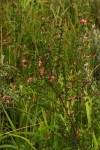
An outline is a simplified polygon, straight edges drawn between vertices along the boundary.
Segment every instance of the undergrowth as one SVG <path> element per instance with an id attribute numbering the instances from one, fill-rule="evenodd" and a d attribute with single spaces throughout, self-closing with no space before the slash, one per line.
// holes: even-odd
<path id="1" fill-rule="evenodd" d="M 96 6 L 94 5 L 94 1 L 84 0 L 85 1 L 57 0 L 53 1 L 31 0 L 20 0 L 11 1 L 6 0 L 0 2 L 1 11 L 0 12 L 0 36 L 1 40 L 0 53 L 0 149 L 5 150 L 50 150 L 99 150 L 100 146 L 100 119 L 99 115 L 100 99 L 100 43 L 99 19 L 99 15 L 95 14 L 100 13 L 99 8 L 95 11 L 94 7 L 99 6 L 99 1 L 96 1 Z"/>

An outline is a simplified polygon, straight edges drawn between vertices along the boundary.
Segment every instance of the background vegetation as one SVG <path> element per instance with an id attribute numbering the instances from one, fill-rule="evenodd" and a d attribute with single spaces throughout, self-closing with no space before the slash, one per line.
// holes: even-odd
<path id="1" fill-rule="evenodd" d="M 0 75 L 0 150 L 14 150 L 12 149 L 20 150 L 99 150 L 100 146 L 100 103 L 100 6 L 99 0 L 46 0 L 2 0 L 0 3 Z"/>

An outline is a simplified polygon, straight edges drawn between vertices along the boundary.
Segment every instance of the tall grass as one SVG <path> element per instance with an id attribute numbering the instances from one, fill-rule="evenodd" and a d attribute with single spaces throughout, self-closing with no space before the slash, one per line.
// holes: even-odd
<path id="1" fill-rule="evenodd" d="M 98 48 L 96 36 L 93 36 L 93 27 L 97 31 L 98 26 L 93 26 L 98 23 L 95 22 L 96 16 L 92 10 L 93 2 L 87 0 L 81 1 L 74 0 L 74 1 L 65 0 L 45 1 L 40 0 L 34 1 L 29 0 L 11 1 L 6 0 L 1 2 L 1 11 L 0 15 L 1 21 L 0 35 L 1 39 L 0 54 L 0 96 L 0 149 L 35 150 L 77 150 L 99 150 L 99 146 L 100 140 L 99 136 L 100 132 L 99 117 L 99 99 L 100 94 L 99 87 L 99 78 L 96 77 L 98 71 L 99 61 L 95 61 L 95 59 L 98 54 L 97 50 Z"/>

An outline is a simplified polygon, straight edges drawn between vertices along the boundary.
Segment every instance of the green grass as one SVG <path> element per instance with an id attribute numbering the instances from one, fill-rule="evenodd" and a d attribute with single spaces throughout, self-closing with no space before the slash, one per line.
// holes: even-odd
<path id="1" fill-rule="evenodd" d="M 11 1 L 5 0 L 0 3 L 0 46 L 0 122 L 0 149 L 5 150 L 62 150 L 99 150 L 100 146 L 100 123 L 99 119 L 100 95 L 100 57 L 99 59 L 100 51 L 100 44 L 99 40 L 100 32 L 98 27 L 99 25 L 99 16 L 96 14 L 99 9 L 95 10 L 94 1 L 84 0 L 85 1 L 57 0 L 44 1 L 42 0 L 20 0 Z M 100 1 L 96 1 L 97 7 Z"/>

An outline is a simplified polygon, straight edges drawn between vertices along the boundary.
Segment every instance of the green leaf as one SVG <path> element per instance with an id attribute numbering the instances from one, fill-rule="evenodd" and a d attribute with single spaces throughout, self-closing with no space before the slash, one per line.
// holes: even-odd
<path id="1" fill-rule="evenodd" d="M 93 141 L 95 149 L 96 150 L 100 149 L 99 148 L 98 145 L 98 141 L 97 141 L 94 131 L 92 135 L 93 137 Z"/>
<path id="2" fill-rule="evenodd" d="M 30 140 L 22 136 L 14 134 L 10 134 L 10 136 L 12 136 L 22 139 L 28 143 L 31 147 L 33 150 L 37 150 L 35 148 L 30 141 Z"/>
<path id="3" fill-rule="evenodd" d="M 86 102 L 86 110 L 88 123 L 88 128 L 92 127 L 91 126 L 91 110 L 89 104 L 89 102 Z"/>
<path id="4" fill-rule="evenodd" d="M 3 105 L 2 104 L 3 109 L 8 120 L 13 130 L 17 130 L 16 129 L 13 123 L 10 118 Z"/>
<path id="5" fill-rule="evenodd" d="M 12 148 L 13 149 L 17 149 L 17 150 L 19 149 L 15 146 L 7 144 L 3 144 L 5 145 L 0 145 L 0 149 L 4 148 L 2 149 L 6 148 L 10 148 L 8 149 Z"/>

